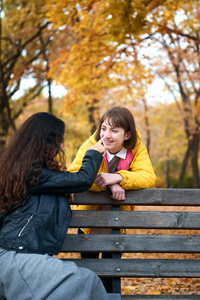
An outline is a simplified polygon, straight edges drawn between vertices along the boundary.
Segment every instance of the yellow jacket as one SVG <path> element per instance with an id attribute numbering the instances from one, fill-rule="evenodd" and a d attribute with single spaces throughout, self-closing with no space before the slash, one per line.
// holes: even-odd
<path id="1" fill-rule="evenodd" d="M 132 149 L 133 154 L 133 158 L 131 162 L 128 170 L 121 170 L 116 172 L 123 176 L 123 181 L 119 184 L 126 190 L 133 190 L 145 188 L 151 188 L 155 185 L 156 177 L 146 148 L 142 142 L 140 133 L 137 130 L 137 140 L 136 145 L 134 149 Z M 82 164 L 82 160 L 88 148 L 96 143 L 96 141 L 93 134 L 89 139 L 85 141 L 79 149 L 77 153 L 75 158 L 70 166 L 69 165 L 68 171 L 73 172 L 77 172 L 80 168 Z M 87 205 L 80 205 L 78 206 L 74 206 L 74 209 L 81 210 L 99 210 L 101 206 Z M 103 172 L 108 174 L 108 169 L 104 159 L 103 160 L 97 173 Z M 99 187 L 95 182 L 90 189 L 91 191 L 100 192 L 106 189 Z M 120 206 L 120 210 L 131 210 L 131 208 L 126 206 Z M 84 229 L 84 233 L 90 233 L 90 229 Z"/>

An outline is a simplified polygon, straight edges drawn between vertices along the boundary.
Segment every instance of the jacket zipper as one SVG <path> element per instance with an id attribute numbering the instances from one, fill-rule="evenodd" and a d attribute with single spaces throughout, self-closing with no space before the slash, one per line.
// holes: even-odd
<path id="1" fill-rule="evenodd" d="M 28 225 L 31 220 L 33 217 L 33 215 L 31 215 L 28 219 L 26 223 L 21 230 L 18 235 L 19 238 L 23 232 Z"/>

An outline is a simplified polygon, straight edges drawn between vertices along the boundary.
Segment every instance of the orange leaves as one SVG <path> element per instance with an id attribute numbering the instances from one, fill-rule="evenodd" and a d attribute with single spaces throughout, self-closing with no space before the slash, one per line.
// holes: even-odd
<path id="1" fill-rule="evenodd" d="M 200 287 L 200 283 L 199 279 L 185 278 L 153 278 L 133 278 L 125 279 L 126 278 L 122 279 L 122 294 L 125 295 L 131 294 L 136 295 L 142 295 L 140 294 L 147 295 L 181 295 L 196 294 L 200 295 L 199 289 Z"/>
<path id="2" fill-rule="evenodd" d="M 197 116 L 200 116 L 200 98 L 199 96 L 196 102 L 196 110 Z"/>
<path id="3" fill-rule="evenodd" d="M 55 1 L 51 0 L 48 5 L 49 10 L 48 15 L 50 19 L 56 27 L 63 26 L 64 29 L 68 28 L 75 35 L 71 45 L 62 47 L 59 52 L 60 64 L 52 62 L 51 76 L 55 75 L 57 82 L 63 84 L 69 89 L 69 93 L 64 100 L 63 108 L 67 106 L 71 102 L 71 107 L 80 101 L 78 99 L 82 98 L 85 104 L 85 98 L 93 98 L 104 99 L 109 90 L 117 87 L 120 91 L 120 85 L 128 86 L 124 91 L 124 97 L 126 97 L 126 93 L 131 91 L 130 87 L 133 81 L 133 74 L 135 74 L 135 81 L 140 80 L 140 66 L 135 73 L 134 68 L 129 66 L 131 63 L 126 53 L 123 59 L 121 50 L 115 50 L 118 45 L 117 41 L 124 39 L 127 30 L 131 30 L 135 32 L 140 30 L 140 26 L 136 22 L 137 17 L 143 19 L 143 16 L 138 14 L 146 14 L 146 10 L 145 5 L 138 0 L 133 2 L 131 1 L 92 1 L 86 0 L 82 1 L 77 5 L 75 1 L 62 1 L 64 0 Z M 136 80 L 136 73 L 138 77 Z"/>

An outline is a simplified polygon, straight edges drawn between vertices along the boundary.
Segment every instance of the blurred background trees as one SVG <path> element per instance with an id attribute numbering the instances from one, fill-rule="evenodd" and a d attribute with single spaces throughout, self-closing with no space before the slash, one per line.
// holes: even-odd
<path id="1" fill-rule="evenodd" d="M 199 1 L 151 0 L 84 0 L 80 1 L 70 0 L 55 0 L 21 1 L 1 0 L 0 39 L 0 151 L 13 131 L 33 112 L 44 110 L 54 113 L 66 121 L 66 147 L 69 164 L 82 142 L 93 132 L 102 113 L 113 105 L 123 105 L 130 109 L 135 117 L 137 126 L 149 151 L 158 178 L 157 187 L 199 187 L 199 152 L 200 76 L 200 55 L 199 51 L 200 37 L 199 21 L 200 17 Z M 151 85 L 158 94 L 154 99 L 148 95 Z M 61 86 L 67 91 L 64 96 L 61 92 Z M 55 83 L 60 87 L 53 93 Z M 26 83 L 30 81 L 34 83 L 31 87 Z M 42 95 L 45 89 L 47 96 Z"/>

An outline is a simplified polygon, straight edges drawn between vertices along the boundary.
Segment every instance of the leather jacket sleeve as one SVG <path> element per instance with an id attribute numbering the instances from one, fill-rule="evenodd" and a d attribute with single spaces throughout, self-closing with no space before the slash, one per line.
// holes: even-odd
<path id="1" fill-rule="evenodd" d="M 74 173 L 68 172 L 58 172 L 52 171 L 46 168 L 42 168 L 42 169 L 37 186 L 33 185 L 29 190 L 29 193 L 34 194 L 62 194 L 83 192 L 91 187 L 94 181 L 99 168 L 102 161 L 102 156 L 99 152 L 95 150 L 89 149 L 84 156 L 83 163 L 79 171 Z"/>

